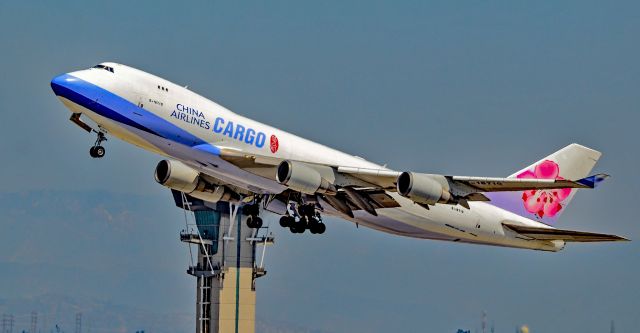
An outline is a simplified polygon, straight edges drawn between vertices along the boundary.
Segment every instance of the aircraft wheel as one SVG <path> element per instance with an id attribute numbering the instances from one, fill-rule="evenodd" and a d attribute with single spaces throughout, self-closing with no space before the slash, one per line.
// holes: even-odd
<path id="1" fill-rule="evenodd" d="M 257 216 L 256 216 L 252 219 L 253 221 L 253 227 L 256 228 L 261 228 L 263 224 L 263 222 L 261 218 Z"/>
<path id="2" fill-rule="evenodd" d="M 310 229 L 311 233 L 316 234 L 321 234 L 325 232 L 326 228 L 325 224 L 320 222 L 313 223 L 315 224 L 310 225 Z"/>
<path id="3" fill-rule="evenodd" d="M 254 228 L 254 224 L 253 217 L 251 216 L 249 216 L 246 221 L 246 223 L 247 227 L 252 228 Z"/>
<path id="4" fill-rule="evenodd" d="M 308 220 L 307 228 L 313 233 L 315 233 L 316 226 L 318 225 L 318 220 L 312 217 L 309 217 Z"/>
<path id="5" fill-rule="evenodd" d="M 280 226 L 285 228 L 291 226 L 294 222 L 295 224 L 295 220 L 289 216 L 282 216 L 279 221 Z"/>
<path id="6" fill-rule="evenodd" d="M 103 158 L 106 153 L 106 151 L 104 147 L 102 146 L 97 146 L 93 148 L 94 152 L 96 158 Z"/>
<path id="7" fill-rule="evenodd" d="M 94 146 L 92 147 L 91 147 L 89 152 L 91 157 L 93 158 L 97 158 L 97 156 L 95 152 L 95 148 L 97 147 Z"/>

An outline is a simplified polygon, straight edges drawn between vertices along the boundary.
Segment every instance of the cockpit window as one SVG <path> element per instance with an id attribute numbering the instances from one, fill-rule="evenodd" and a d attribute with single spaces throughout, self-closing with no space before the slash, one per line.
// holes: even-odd
<path id="1" fill-rule="evenodd" d="M 93 68 L 97 68 L 106 70 L 112 73 L 114 73 L 114 69 L 111 67 L 100 64 L 99 64 L 95 66 L 93 66 Z"/>

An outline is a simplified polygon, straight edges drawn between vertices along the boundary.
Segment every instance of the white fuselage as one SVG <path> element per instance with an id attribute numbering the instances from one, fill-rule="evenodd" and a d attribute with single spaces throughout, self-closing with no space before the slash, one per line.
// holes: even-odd
<path id="1" fill-rule="evenodd" d="M 178 160 L 220 181 L 257 193 L 280 193 L 287 189 L 272 178 L 263 177 L 242 169 L 209 152 L 210 149 L 228 149 L 286 160 L 294 160 L 318 164 L 333 165 L 371 169 L 386 169 L 381 166 L 358 157 L 344 153 L 239 115 L 185 88 L 153 75 L 130 67 L 113 63 L 103 63 L 114 69 L 113 73 L 100 67 L 69 73 L 54 79 L 52 87 L 56 81 L 74 92 L 67 95 L 56 92 L 65 105 L 74 113 L 81 113 L 94 121 L 105 132 L 150 151 Z M 327 204 L 322 205 L 325 212 L 380 231 L 413 237 L 553 251 L 564 248 L 564 242 L 529 240 L 503 227 L 504 222 L 540 227 L 545 225 L 482 202 L 470 202 L 470 210 L 458 205 L 438 204 L 428 210 L 393 192 L 387 193 L 399 203 L 401 207 L 377 209 L 378 217 L 361 210 L 355 210 L 353 219 L 344 216 Z M 140 108 L 140 112 L 119 110 L 120 98 Z M 171 124 L 171 130 L 155 120 L 155 116 Z M 177 135 L 169 136 L 159 134 L 174 130 L 182 131 Z M 87 104 L 86 97 L 97 104 Z M 278 140 L 276 146 L 272 136 Z"/>

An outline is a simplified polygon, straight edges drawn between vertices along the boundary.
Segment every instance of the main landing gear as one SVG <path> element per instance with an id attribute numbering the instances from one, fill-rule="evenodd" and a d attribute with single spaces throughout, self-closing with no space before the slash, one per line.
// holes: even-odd
<path id="1" fill-rule="evenodd" d="M 314 204 L 297 204 L 297 211 L 290 207 L 294 215 L 288 214 L 281 217 L 279 222 L 282 227 L 289 228 L 292 233 L 303 233 L 308 229 L 313 234 L 322 234 L 326 231 L 326 227 L 319 212 L 317 212 Z"/>
<path id="2" fill-rule="evenodd" d="M 263 223 L 262 219 L 258 216 L 259 214 L 259 203 L 254 203 L 252 204 L 243 205 L 242 210 L 243 215 L 248 215 L 246 223 L 249 228 L 254 228 L 258 229 L 262 227 Z"/>
<path id="3" fill-rule="evenodd" d="M 90 156 L 94 158 L 103 158 L 106 152 L 105 148 L 101 145 L 101 143 L 107 140 L 103 132 L 97 132 L 97 138 L 95 142 L 93 147 L 90 148 Z"/>
<path id="4" fill-rule="evenodd" d="M 287 211 L 287 215 L 282 216 L 279 222 L 282 227 L 289 228 L 292 233 L 304 233 L 307 229 L 313 234 L 322 234 L 326 231 L 326 227 L 319 212 L 317 211 L 314 203 L 301 204 L 301 203 L 290 202 Z M 263 220 L 258 216 L 260 212 L 260 202 L 255 202 L 242 206 L 242 214 L 247 216 L 246 223 L 249 228 L 260 229 L 263 225 Z"/>

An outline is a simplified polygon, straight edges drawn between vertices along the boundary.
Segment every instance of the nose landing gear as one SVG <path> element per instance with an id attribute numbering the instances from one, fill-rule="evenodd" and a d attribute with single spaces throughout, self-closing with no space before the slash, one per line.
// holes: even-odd
<path id="1" fill-rule="evenodd" d="M 89 152 L 91 157 L 96 158 L 103 158 L 106 152 L 105 148 L 101 145 L 102 142 L 107 141 L 107 139 L 103 132 L 97 132 L 97 138 L 95 142 L 93 147 L 91 147 Z"/>

